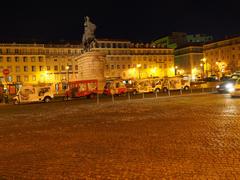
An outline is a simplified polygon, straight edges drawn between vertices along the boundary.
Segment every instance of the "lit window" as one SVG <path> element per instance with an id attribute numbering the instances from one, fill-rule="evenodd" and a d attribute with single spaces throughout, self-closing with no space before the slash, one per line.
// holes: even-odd
<path id="1" fill-rule="evenodd" d="M 19 62 L 19 57 L 15 57 L 15 62 Z"/>
<path id="2" fill-rule="evenodd" d="M 31 57 L 31 62 L 35 62 L 35 57 Z"/>
<path id="3" fill-rule="evenodd" d="M 29 77 L 28 76 L 24 76 L 24 81 L 27 82 L 29 81 Z"/>
<path id="4" fill-rule="evenodd" d="M 44 67 L 43 66 L 39 66 L 39 70 L 42 71 L 44 70 Z"/>
<path id="5" fill-rule="evenodd" d="M 47 66 L 47 70 L 49 71 L 51 69 L 50 66 Z"/>
<path id="6" fill-rule="evenodd" d="M 35 72 L 36 70 L 36 66 L 32 66 L 32 72 Z"/>
<path id="7" fill-rule="evenodd" d="M 16 72 L 20 72 L 20 66 L 16 66 Z"/>
<path id="8" fill-rule="evenodd" d="M 43 57 L 39 57 L 39 62 L 43 62 Z"/>
<path id="9" fill-rule="evenodd" d="M 75 70 L 78 70 L 78 65 L 75 65 Z"/>
<path id="10" fill-rule="evenodd" d="M 27 72 L 28 70 L 28 66 L 24 66 L 24 72 Z"/>
<path id="11" fill-rule="evenodd" d="M 23 62 L 27 62 L 27 57 L 23 57 Z"/>
<path id="12" fill-rule="evenodd" d="M 32 75 L 32 81 L 36 81 L 36 75 Z"/>
<path id="13" fill-rule="evenodd" d="M 21 76 L 16 76 L 16 80 L 17 82 L 21 82 Z"/>

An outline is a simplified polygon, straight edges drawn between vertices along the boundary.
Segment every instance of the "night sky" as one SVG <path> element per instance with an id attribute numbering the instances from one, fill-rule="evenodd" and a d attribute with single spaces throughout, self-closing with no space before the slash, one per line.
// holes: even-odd
<path id="1" fill-rule="evenodd" d="M 92 0 L 81 1 L 83 0 L 73 1 L 69 0 L 64 2 L 56 1 L 35 1 L 30 2 L 18 1 L 1 2 L 1 7 L 0 14 L 1 18 L 0 31 L 0 42 L 25 42 L 29 41 L 44 42 L 64 41 L 71 42 L 80 42 L 83 31 L 84 16 L 88 15 L 93 23 L 97 25 L 96 38 L 121 39 L 128 39 L 132 41 L 139 41 L 148 42 L 175 31 L 191 33 L 202 33 L 214 35 L 215 38 L 222 38 L 227 35 L 239 34 L 240 30 L 240 19 L 239 2 L 236 0 L 217 0 L 204 0 L 200 1 L 194 0 L 191 1 L 185 0 L 172 1 L 168 0 L 163 1 L 159 0 Z"/>

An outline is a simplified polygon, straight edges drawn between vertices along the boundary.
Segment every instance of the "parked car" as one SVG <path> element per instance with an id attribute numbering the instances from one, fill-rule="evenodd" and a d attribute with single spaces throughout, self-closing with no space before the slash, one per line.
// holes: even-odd
<path id="1" fill-rule="evenodd" d="M 218 82 L 219 80 L 217 76 L 215 75 L 211 75 L 211 76 L 203 79 L 203 81 L 208 82 Z"/>
<path id="2" fill-rule="evenodd" d="M 229 93 L 232 89 L 234 86 L 236 82 L 236 80 L 234 79 L 229 79 L 229 80 L 222 83 L 216 86 L 217 91 L 220 93 Z"/>
<path id="3" fill-rule="evenodd" d="M 224 82 L 230 80 L 231 80 L 231 75 L 226 75 L 222 77 L 221 76 L 220 81 Z"/>

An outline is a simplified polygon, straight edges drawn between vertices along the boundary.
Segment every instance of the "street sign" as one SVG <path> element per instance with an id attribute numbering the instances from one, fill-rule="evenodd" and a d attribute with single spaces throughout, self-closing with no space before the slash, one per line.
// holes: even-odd
<path id="1" fill-rule="evenodd" d="M 2 73 L 6 76 L 10 73 L 9 69 L 3 69 Z"/>

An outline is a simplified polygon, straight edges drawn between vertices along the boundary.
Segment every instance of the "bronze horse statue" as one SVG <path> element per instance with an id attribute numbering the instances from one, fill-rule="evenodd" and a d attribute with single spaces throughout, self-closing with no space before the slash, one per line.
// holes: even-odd
<path id="1" fill-rule="evenodd" d="M 86 52 L 90 51 L 91 46 L 96 40 L 95 41 L 95 37 L 94 33 L 96 29 L 96 25 L 91 22 L 89 17 L 87 16 L 83 19 L 85 19 L 84 26 L 84 33 L 82 37 L 83 50 Z"/>

